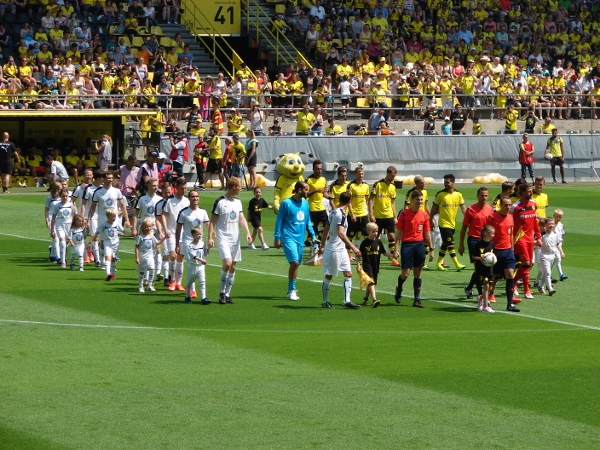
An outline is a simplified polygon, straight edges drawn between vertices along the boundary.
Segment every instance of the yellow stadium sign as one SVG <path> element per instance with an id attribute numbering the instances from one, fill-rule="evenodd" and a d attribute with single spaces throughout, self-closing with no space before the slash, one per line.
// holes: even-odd
<path id="1" fill-rule="evenodd" d="M 189 21 L 191 19 L 194 24 L 194 31 L 199 34 L 204 35 L 220 34 L 223 35 L 240 35 L 241 31 L 241 10 L 239 0 L 217 0 L 202 2 L 201 10 L 194 6 L 195 2 L 187 0 L 183 5 L 185 12 L 185 19 Z"/>

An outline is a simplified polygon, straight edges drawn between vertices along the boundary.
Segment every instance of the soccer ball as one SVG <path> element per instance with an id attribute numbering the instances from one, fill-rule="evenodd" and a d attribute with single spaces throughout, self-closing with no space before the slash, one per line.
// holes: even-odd
<path id="1" fill-rule="evenodd" d="M 485 253 L 482 257 L 482 262 L 484 266 L 489 267 L 493 266 L 497 261 L 497 258 L 495 254 L 491 252 L 487 252 L 489 253 Z"/>
<path id="2" fill-rule="evenodd" d="M 545 152 L 544 157 L 547 160 L 551 160 L 552 158 L 552 157 L 550 153 L 546 153 Z"/>

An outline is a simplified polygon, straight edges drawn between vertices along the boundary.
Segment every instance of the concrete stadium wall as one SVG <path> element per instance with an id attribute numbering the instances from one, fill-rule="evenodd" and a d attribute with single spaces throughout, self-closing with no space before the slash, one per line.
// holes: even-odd
<path id="1" fill-rule="evenodd" d="M 522 140 L 521 135 L 496 135 L 492 136 L 349 136 L 327 137 L 261 137 L 257 152 L 259 166 L 266 162 L 265 177 L 275 179 L 277 175 L 271 162 L 279 155 L 292 152 L 305 152 L 313 157 L 303 156 L 309 175 L 311 171 L 310 161 L 317 159 L 342 165 L 359 162 L 363 163 L 368 181 L 384 177 L 387 166 L 394 165 L 401 176 L 419 173 L 441 181 L 444 174 L 453 173 L 459 181 L 470 182 L 474 177 L 491 173 L 499 173 L 513 179 L 520 177 L 520 166 L 517 161 L 518 145 Z M 564 141 L 566 176 L 572 181 L 592 181 L 591 160 L 600 157 L 600 135 L 576 135 L 561 135 Z M 530 139 L 534 143 L 536 161 L 534 167 L 537 175 L 543 175 L 548 179 L 550 175 L 550 165 L 543 157 L 548 135 L 531 135 Z M 332 168 L 324 174 L 329 180 L 336 177 Z M 171 145 L 163 139 L 162 148 L 168 153 Z M 196 143 L 192 139 L 191 148 Z"/>

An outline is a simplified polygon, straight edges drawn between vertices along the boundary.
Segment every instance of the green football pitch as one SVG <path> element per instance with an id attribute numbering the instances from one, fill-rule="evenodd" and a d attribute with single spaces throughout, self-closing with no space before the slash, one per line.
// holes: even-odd
<path id="1" fill-rule="evenodd" d="M 232 293 L 235 305 L 185 305 L 182 293 L 170 293 L 161 285 L 155 293 L 138 293 L 132 239 L 123 237 L 116 281 L 106 283 L 103 271 L 88 264 L 84 272 L 65 270 L 47 261 L 48 236 L 43 219 L 44 191 L 27 189 L 0 196 L 0 378 L 0 448 L 18 449 L 145 448 L 374 448 L 457 449 L 470 448 L 543 449 L 600 448 L 600 201 L 598 185 L 546 186 L 551 206 L 563 208 L 566 233 L 564 271 L 570 278 L 555 285 L 557 294 L 522 301 L 520 314 L 504 312 L 505 298 L 499 295 L 496 314 L 477 313 L 475 301 L 465 299 L 463 289 L 472 271 L 424 272 L 422 294 L 425 309 L 412 308 L 410 297 L 397 306 L 392 295 L 399 270 L 383 261 L 378 288 L 379 308 L 342 309 L 340 277 L 329 294 L 336 310 L 321 309 L 321 268 L 301 266 L 298 284 L 300 302 L 286 301 L 287 266 L 282 250 L 243 250 Z M 208 298 L 217 299 L 219 262 L 216 251 L 208 256 Z M 273 213 L 262 213 L 268 243 L 272 245 Z M 201 192 L 201 205 L 209 211 L 219 192 Z M 468 204 L 474 203 L 477 186 L 459 186 Z M 362 303 L 363 295 L 354 276 L 353 302 Z M 273 190 L 266 188 L 263 196 L 271 202 Z M 241 199 L 246 205 L 251 196 L 243 192 Z M 429 186 L 430 197 L 440 186 Z M 490 198 L 500 190 L 490 186 Z"/>

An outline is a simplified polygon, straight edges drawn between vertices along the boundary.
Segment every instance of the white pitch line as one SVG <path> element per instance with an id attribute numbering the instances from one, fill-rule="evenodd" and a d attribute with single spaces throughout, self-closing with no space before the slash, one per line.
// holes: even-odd
<path id="1" fill-rule="evenodd" d="M 164 331 L 187 331 L 200 332 L 233 333 L 296 334 L 380 334 L 384 335 L 397 334 L 463 334 L 526 333 L 539 333 L 554 332 L 577 331 L 584 331 L 584 329 L 576 327 L 571 328 L 528 330 L 401 330 L 330 330 L 302 330 L 244 329 L 200 328 L 165 327 L 115 325 L 91 324 L 49 322 L 5 319 L 0 319 L 0 323 L 13 324 L 50 326 L 61 327 L 84 328 L 107 329 L 141 330 Z"/>
<path id="2" fill-rule="evenodd" d="M 513 317 L 521 317 L 563 325 L 571 326 L 591 330 L 600 331 L 600 327 L 569 322 L 520 313 L 512 313 L 505 311 L 497 310 L 496 313 L 506 314 Z M 422 298 L 424 300 L 437 303 L 474 309 L 475 305 L 469 305 L 451 301 Z M 277 274 L 236 267 L 236 270 L 263 275 L 278 277 L 287 279 L 287 275 L 283 274 Z M 44 239 L 34 238 L 19 235 L 4 233 L 0 233 L 0 235 L 10 236 L 12 237 L 39 241 L 48 242 Z M 298 280 L 314 283 L 322 283 L 322 280 L 317 280 L 299 277 Z M 380 291 L 382 294 L 394 295 L 392 292 Z M 212 264 L 208 264 L 209 266 L 216 267 L 220 267 L 220 265 Z M 124 251 L 120 250 L 121 253 L 131 253 L 133 252 Z M 340 284 L 332 283 L 335 286 L 341 286 Z"/>

